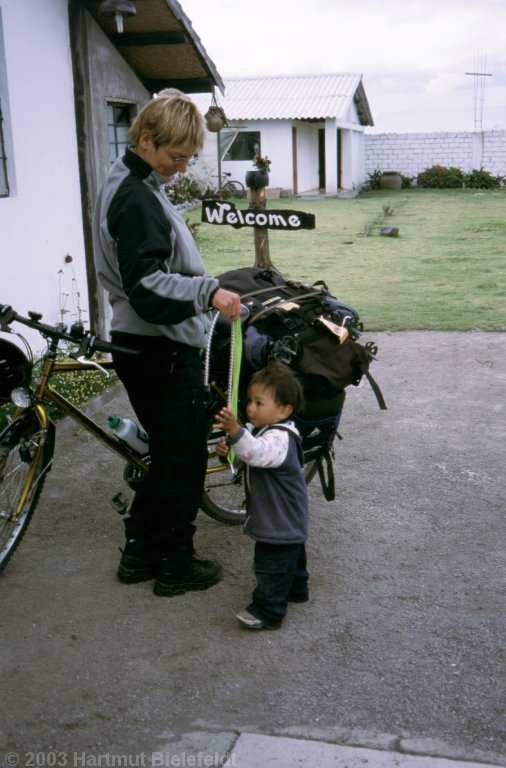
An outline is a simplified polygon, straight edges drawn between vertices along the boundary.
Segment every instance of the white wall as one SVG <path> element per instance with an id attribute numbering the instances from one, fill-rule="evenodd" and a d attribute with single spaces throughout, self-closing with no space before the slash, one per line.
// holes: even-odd
<path id="1" fill-rule="evenodd" d="M 482 168 L 498 176 L 506 176 L 506 131 L 489 131 L 480 135 L 472 132 L 391 134 L 365 134 L 365 166 L 367 174 L 378 169 L 383 171 L 394 170 L 409 176 L 415 176 L 427 168 L 437 164 L 447 167 L 452 166 L 457 167 L 466 173 L 474 169 Z"/>
<path id="2" fill-rule="evenodd" d="M 261 132 L 261 150 L 263 157 L 268 156 L 272 163 L 269 175 L 269 186 L 291 189 L 293 185 L 292 166 L 292 144 L 291 121 L 285 120 L 278 120 L 274 121 L 249 121 L 241 125 L 241 130 Z M 231 173 L 233 178 L 245 183 L 246 172 L 254 169 L 251 160 L 243 161 L 223 161 L 221 170 Z M 212 156 L 216 156 L 215 150 L 210 148 L 213 141 L 215 146 L 216 134 L 208 134 L 208 140 L 205 151 Z"/>
<path id="3" fill-rule="evenodd" d="M 2 277 L 0 289 L 0 302 L 12 304 L 21 314 L 29 309 L 41 311 L 48 322 L 59 319 L 59 270 L 63 270 L 62 281 L 65 292 L 72 293 L 72 277 L 82 295 L 81 304 L 87 309 L 87 297 L 73 90 L 73 83 L 69 36 L 67 0 L 0 0 L 0 7 L 3 23 L 10 114 L 13 142 L 13 155 L 8 161 L 14 166 L 15 182 L 9 198 L 0 198 L 0 261 Z M 74 259 L 71 264 L 65 264 L 66 253 Z"/>

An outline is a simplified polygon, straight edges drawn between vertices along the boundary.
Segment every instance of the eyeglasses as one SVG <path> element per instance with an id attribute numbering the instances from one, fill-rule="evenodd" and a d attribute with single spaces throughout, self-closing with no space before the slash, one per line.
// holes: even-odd
<path id="1" fill-rule="evenodd" d="M 174 164 L 178 164 L 183 163 L 187 165 L 192 165 L 198 160 L 198 155 L 193 155 L 189 157 L 179 156 L 175 156 L 167 152 L 167 155 Z"/>

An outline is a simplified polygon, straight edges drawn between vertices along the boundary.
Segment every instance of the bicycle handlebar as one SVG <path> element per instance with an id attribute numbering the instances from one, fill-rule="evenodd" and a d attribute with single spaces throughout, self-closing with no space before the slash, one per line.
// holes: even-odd
<path id="1" fill-rule="evenodd" d="M 139 351 L 114 345 L 110 342 L 102 340 L 90 332 L 85 332 L 82 324 L 74 324 L 68 333 L 66 325 L 51 326 L 40 322 L 43 315 L 29 311 L 29 317 L 20 316 L 10 305 L 0 305 L 0 331 L 11 332 L 10 325 L 14 321 L 38 331 L 42 336 L 55 340 L 65 340 L 79 345 L 78 351 L 71 356 L 90 358 L 97 352 L 106 352 L 117 351 L 135 355 L 139 355 Z"/>

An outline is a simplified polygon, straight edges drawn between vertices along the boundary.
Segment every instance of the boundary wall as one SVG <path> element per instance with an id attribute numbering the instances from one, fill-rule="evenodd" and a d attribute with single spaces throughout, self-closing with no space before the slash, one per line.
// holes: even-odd
<path id="1" fill-rule="evenodd" d="M 465 173 L 475 170 L 483 169 L 495 176 L 506 176 L 506 130 L 480 132 L 469 132 L 386 134 L 365 134 L 365 170 L 368 175 L 376 170 L 387 171 L 396 171 L 407 176 L 415 176 L 427 168 L 437 164 L 447 167 L 458 167 Z"/>

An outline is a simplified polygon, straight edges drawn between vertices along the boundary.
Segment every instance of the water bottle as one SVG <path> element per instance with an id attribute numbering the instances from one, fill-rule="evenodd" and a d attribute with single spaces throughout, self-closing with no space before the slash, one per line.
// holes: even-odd
<path id="1" fill-rule="evenodd" d="M 111 415 L 108 420 L 108 424 L 117 437 L 142 455 L 148 454 L 149 450 L 148 438 L 146 432 L 130 419 L 122 418 L 116 415 Z"/>

